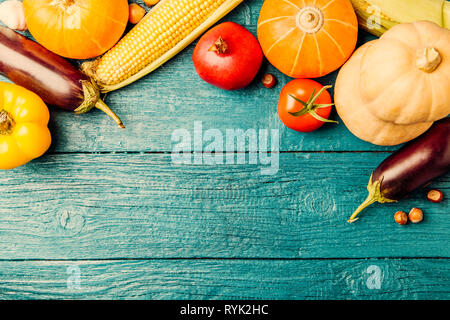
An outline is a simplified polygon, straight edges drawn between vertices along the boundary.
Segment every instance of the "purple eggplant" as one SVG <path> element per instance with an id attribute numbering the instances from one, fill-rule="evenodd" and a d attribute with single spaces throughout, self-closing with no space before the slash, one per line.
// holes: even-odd
<path id="1" fill-rule="evenodd" d="M 369 194 L 368 198 L 363 202 L 353 214 L 348 221 L 350 223 L 357 220 L 356 216 L 363 210 L 370 205 L 376 202 L 383 203 L 396 202 L 404 198 L 416 189 L 426 186 L 434 179 L 446 173 L 450 170 L 450 117 L 437 122 L 423 135 L 405 145 L 382 162 L 372 174 L 367 187 Z"/>
<path id="2" fill-rule="evenodd" d="M 16 84 L 26 88 L 39 96 L 48 104 L 62 109 L 80 114 L 90 111 L 94 107 L 100 109 L 111 117 L 121 128 L 125 128 L 122 122 L 100 98 L 100 92 L 97 85 L 70 63 L 61 57 L 51 52 L 35 42 L 10 29 L 0 26 L 0 73 L 7 77 Z"/>

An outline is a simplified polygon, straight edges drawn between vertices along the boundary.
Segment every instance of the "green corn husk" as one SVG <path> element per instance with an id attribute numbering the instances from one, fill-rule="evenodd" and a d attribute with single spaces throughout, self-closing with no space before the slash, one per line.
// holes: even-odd
<path id="1" fill-rule="evenodd" d="M 362 28 L 377 36 L 381 36 L 385 32 L 397 24 L 402 23 L 406 23 L 423 20 L 432 21 L 445 28 L 450 29 L 450 2 L 446 0 L 351 0 L 354 8 L 358 16 L 359 23 Z"/>

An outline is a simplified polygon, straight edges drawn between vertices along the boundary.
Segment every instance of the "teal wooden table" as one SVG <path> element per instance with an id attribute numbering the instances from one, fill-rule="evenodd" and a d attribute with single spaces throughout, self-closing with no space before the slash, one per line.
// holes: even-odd
<path id="1" fill-rule="evenodd" d="M 290 80 L 265 62 L 262 72 L 270 71 L 276 75 L 279 83 L 275 88 L 266 90 L 258 80 L 242 91 L 228 92 L 209 86 L 196 75 L 191 59 L 193 44 L 175 58 L 147 77 L 119 91 L 109 94 L 106 100 L 126 124 L 127 130 L 119 130 L 110 119 L 99 111 L 80 116 L 53 110 L 50 125 L 54 140 L 51 150 L 43 157 L 13 171 L 0 172 L 2 203 L 0 207 L 0 298 L 38 299 L 42 298 L 195 299 L 450 299 L 450 214 L 448 199 L 439 205 L 426 202 L 424 191 L 419 191 L 401 203 L 374 206 L 365 212 L 356 224 L 345 223 L 348 217 L 366 195 L 365 187 L 371 172 L 395 147 L 378 147 L 359 140 L 350 133 L 343 124 L 326 126 L 315 133 L 303 134 L 294 132 L 281 125 L 276 110 L 279 91 Z M 279 171 L 274 175 L 261 175 L 260 165 L 238 165 L 174 164 L 171 157 L 173 131 L 182 128 L 193 131 L 195 122 L 201 122 L 203 130 L 216 129 L 223 133 L 228 129 L 278 129 L 280 138 Z M 225 19 L 240 23 L 254 33 L 262 0 L 247 0 Z M 397 210 L 408 210 L 415 206 L 425 211 L 425 221 L 417 225 L 398 226 L 392 219 Z M 450 176 L 446 175 L 432 184 L 450 198 Z M 324 84 L 333 84 L 336 73 L 318 81 Z M 373 38 L 367 34 L 360 33 L 360 44 Z"/>

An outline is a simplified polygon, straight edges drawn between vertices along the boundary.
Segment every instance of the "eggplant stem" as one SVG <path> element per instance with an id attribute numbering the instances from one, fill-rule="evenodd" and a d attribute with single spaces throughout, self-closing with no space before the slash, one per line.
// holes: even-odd
<path id="1" fill-rule="evenodd" d="M 369 194 L 367 198 L 355 211 L 352 215 L 347 221 L 348 223 L 352 223 L 359 219 L 355 217 L 357 217 L 365 208 L 376 202 L 383 203 L 388 203 L 397 202 L 397 200 L 394 200 L 386 198 L 382 195 L 381 191 L 381 187 L 382 181 L 378 180 L 374 182 L 372 180 L 373 174 L 370 178 L 367 188 L 369 192 Z"/>
<path id="2" fill-rule="evenodd" d="M 374 195 L 370 194 L 369 195 L 365 201 L 358 207 L 352 215 L 347 222 L 350 223 L 352 223 L 358 220 L 360 218 L 356 218 L 359 213 L 363 211 L 363 210 L 377 201 L 373 196 Z"/>
<path id="3" fill-rule="evenodd" d="M 120 128 L 125 129 L 125 127 L 123 123 L 119 117 L 100 99 L 96 102 L 95 107 L 98 109 L 102 111 L 112 118 Z"/>

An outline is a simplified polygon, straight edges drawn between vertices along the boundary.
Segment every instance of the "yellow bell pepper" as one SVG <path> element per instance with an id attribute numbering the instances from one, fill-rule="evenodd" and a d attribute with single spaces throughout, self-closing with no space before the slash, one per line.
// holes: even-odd
<path id="1" fill-rule="evenodd" d="M 51 143 L 51 135 L 47 126 L 49 121 L 49 111 L 45 103 L 34 93 L 22 87 L 12 84 L 4 82 L 0 82 L 0 169 L 6 170 L 15 168 L 25 164 L 30 161 L 43 155 L 48 149 Z"/>

